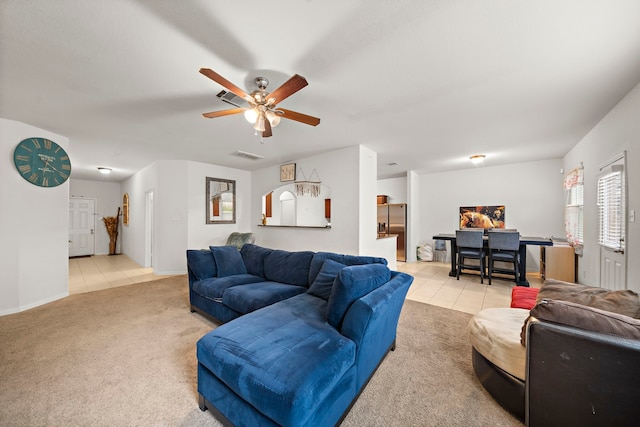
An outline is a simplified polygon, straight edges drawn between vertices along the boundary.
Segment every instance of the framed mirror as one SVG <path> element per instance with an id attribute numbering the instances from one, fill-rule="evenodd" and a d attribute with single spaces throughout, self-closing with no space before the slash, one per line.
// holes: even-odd
<path id="1" fill-rule="evenodd" d="M 206 177 L 206 224 L 231 224 L 236 223 L 236 181 L 218 178 Z"/>

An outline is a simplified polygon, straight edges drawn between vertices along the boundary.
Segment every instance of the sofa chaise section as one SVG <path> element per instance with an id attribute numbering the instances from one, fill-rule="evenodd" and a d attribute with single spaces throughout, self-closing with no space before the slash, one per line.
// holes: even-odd
<path id="1" fill-rule="evenodd" d="M 346 266 L 339 271 L 328 300 L 306 292 L 244 315 L 215 329 L 203 337 L 197 344 L 198 366 L 198 389 L 201 409 L 212 409 L 236 426 L 276 425 L 291 426 L 331 426 L 339 423 L 386 355 L 395 345 L 397 325 L 404 299 L 413 278 L 403 273 L 391 272 L 384 264 Z"/>

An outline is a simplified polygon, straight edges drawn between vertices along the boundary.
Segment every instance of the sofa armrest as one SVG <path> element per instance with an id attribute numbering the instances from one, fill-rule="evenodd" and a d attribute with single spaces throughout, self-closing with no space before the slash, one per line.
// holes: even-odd
<path id="1" fill-rule="evenodd" d="M 341 329 L 342 334 L 355 342 L 356 346 L 356 364 L 358 368 L 357 386 L 358 390 L 364 386 L 379 364 L 384 356 L 395 343 L 397 327 L 400 314 L 407 292 L 414 278 L 407 274 L 393 271 L 391 275 L 391 280 L 354 302 L 347 311 Z"/>
<path id="2" fill-rule="evenodd" d="M 543 321 L 534 320 L 528 325 L 526 386 L 525 395 L 525 417 L 527 426 L 561 426 L 574 425 L 587 426 L 620 425 L 636 425 L 640 416 L 638 401 L 640 394 L 640 363 L 640 341 Z"/>

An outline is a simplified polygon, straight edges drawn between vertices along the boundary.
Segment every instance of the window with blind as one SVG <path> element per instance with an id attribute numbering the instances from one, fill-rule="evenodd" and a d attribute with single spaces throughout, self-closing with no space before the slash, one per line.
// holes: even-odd
<path id="1" fill-rule="evenodd" d="M 599 244 L 610 249 L 623 251 L 625 247 L 624 237 L 625 229 L 624 213 L 625 209 L 624 204 L 624 179 L 622 171 L 615 171 L 602 177 L 598 180 L 597 195 L 597 200 L 599 215 L 599 235 L 598 240 Z"/>
<path id="2" fill-rule="evenodd" d="M 584 179 L 583 166 L 575 168 L 568 173 L 564 180 L 564 188 L 566 193 L 565 208 L 565 226 L 566 236 L 569 244 L 576 248 L 578 254 L 583 244 L 583 224 L 584 190 Z"/>

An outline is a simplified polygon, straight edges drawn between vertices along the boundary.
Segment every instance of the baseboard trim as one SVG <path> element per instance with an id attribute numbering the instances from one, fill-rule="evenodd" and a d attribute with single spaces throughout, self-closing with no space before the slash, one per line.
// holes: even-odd
<path id="1" fill-rule="evenodd" d="M 0 316 L 4 316 L 21 312 L 55 301 L 69 296 L 69 292 L 68 291 L 53 296 L 51 297 L 40 300 L 24 305 L 20 305 L 17 307 L 4 310 L 0 310 Z"/>

